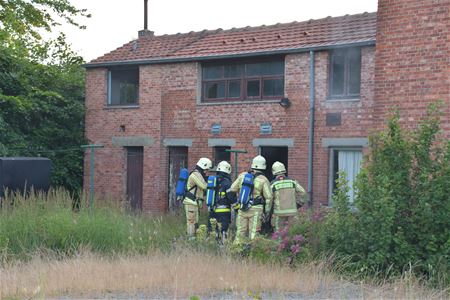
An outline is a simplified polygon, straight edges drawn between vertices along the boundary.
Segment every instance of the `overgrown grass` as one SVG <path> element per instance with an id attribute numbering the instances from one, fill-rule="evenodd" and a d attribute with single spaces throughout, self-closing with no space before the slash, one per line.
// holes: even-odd
<path id="1" fill-rule="evenodd" d="M 0 212 L 0 253 L 4 259 L 23 259 L 33 255 L 38 251 L 50 251 L 66 255 L 74 254 L 81 248 L 104 254 L 121 253 L 146 253 L 152 250 L 171 251 L 173 242 L 184 235 L 183 216 L 134 215 L 126 213 L 124 209 L 117 205 L 98 203 L 92 211 L 83 205 L 76 213 L 72 208 L 72 199 L 67 192 L 60 190 L 49 191 L 48 196 L 34 195 L 27 197 L 16 195 L 13 205 L 9 205 L 12 198 L 8 197 L 3 200 L 3 208 Z"/>

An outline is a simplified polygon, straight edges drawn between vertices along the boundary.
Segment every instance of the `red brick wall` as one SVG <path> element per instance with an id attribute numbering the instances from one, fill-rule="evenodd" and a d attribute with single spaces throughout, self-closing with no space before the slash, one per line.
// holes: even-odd
<path id="1" fill-rule="evenodd" d="M 378 0 L 377 38 L 375 72 L 375 97 L 376 105 L 375 112 L 378 127 L 382 126 L 386 114 L 392 106 L 396 106 L 400 109 L 403 125 L 411 127 L 417 126 L 418 120 L 424 113 L 428 104 L 437 100 L 444 101 L 443 111 L 445 115 L 441 120 L 446 137 L 450 139 L 450 0 Z"/>
<path id="2" fill-rule="evenodd" d="M 251 160 L 258 152 L 258 148 L 252 146 L 253 138 L 293 138 L 295 147 L 289 148 L 289 174 L 307 188 L 309 105 L 309 53 L 286 55 L 285 92 L 292 104 L 286 109 L 275 103 L 218 104 L 214 105 L 197 104 L 198 71 L 199 63 L 188 63 L 140 66 L 140 108 L 134 109 L 106 108 L 106 69 L 91 69 L 87 70 L 86 99 L 87 106 L 86 123 L 87 138 L 91 142 L 104 144 L 106 148 L 96 151 L 96 175 L 95 186 L 97 193 L 123 199 L 126 188 L 126 163 L 125 150 L 121 147 L 114 147 L 111 143 L 112 136 L 148 135 L 154 138 L 154 145 L 144 148 L 144 176 L 143 205 L 145 211 L 165 211 L 167 207 L 168 148 L 163 146 L 163 138 L 193 138 L 193 143 L 189 150 L 189 164 L 191 168 L 201 156 L 213 157 L 213 148 L 208 147 L 208 138 L 236 138 L 236 149 L 246 149 L 248 153 L 239 157 L 239 172 L 249 168 Z M 316 52 L 316 125 L 314 155 L 314 203 L 327 204 L 328 186 L 328 149 L 322 148 L 322 137 L 365 137 L 372 126 L 373 106 L 374 47 L 364 47 L 362 51 L 362 74 L 361 97 L 359 101 L 327 101 L 328 77 L 328 52 Z M 327 112 L 342 112 L 342 126 L 325 127 L 325 116 Z M 270 135 L 261 135 L 259 127 L 262 122 L 270 122 L 274 132 Z M 220 135 L 212 135 L 210 131 L 212 123 L 221 123 L 222 131 Z M 86 172 L 84 187 L 88 188 L 88 172 Z M 119 132 L 120 125 L 126 125 L 126 132 Z M 86 158 L 86 171 L 89 165 Z"/>

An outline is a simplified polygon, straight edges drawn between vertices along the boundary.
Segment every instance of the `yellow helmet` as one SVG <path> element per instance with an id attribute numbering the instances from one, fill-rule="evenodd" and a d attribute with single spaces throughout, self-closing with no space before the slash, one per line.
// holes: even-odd
<path id="1" fill-rule="evenodd" d="M 202 157 L 202 159 L 201 157 L 197 163 L 197 166 L 204 170 L 208 170 L 211 169 L 212 165 L 212 163 L 210 159 Z"/>
<path id="2" fill-rule="evenodd" d="M 272 174 L 275 175 L 285 174 L 286 173 L 286 169 L 283 163 L 276 161 L 272 166 Z"/>
<path id="3" fill-rule="evenodd" d="M 217 171 L 224 172 L 224 173 L 231 174 L 231 165 L 226 161 L 221 161 L 217 166 L 216 172 Z"/>
<path id="4" fill-rule="evenodd" d="M 255 157 L 254 157 L 252 161 L 251 168 L 254 169 L 261 170 L 265 170 L 266 168 L 266 160 L 263 156 L 259 155 Z"/>

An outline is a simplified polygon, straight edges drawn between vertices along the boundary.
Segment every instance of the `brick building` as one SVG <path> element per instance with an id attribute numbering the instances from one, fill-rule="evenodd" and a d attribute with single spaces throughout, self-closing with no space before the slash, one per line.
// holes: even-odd
<path id="1" fill-rule="evenodd" d="M 97 194 L 130 200 L 132 207 L 150 212 L 163 212 L 175 206 L 173 189 L 180 166 L 192 168 L 200 157 L 205 156 L 216 162 L 225 159 L 235 165 L 234 156 L 224 149 L 247 150 L 238 158 L 239 172 L 248 168 L 252 157 L 259 153 L 266 157 L 269 166 L 278 159 L 287 165 L 289 175 L 296 179 L 309 191 L 314 205 L 328 205 L 337 169 L 345 169 L 351 182 L 358 171 L 369 133 L 383 126 L 385 115 L 391 105 L 399 105 L 406 124 L 415 125 L 427 103 L 440 99 L 445 102 L 443 124 L 446 136 L 450 138 L 449 56 L 449 0 L 379 0 L 379 12 L 266 26 L 196 32 L 183 34 L 156 36 L 149 30 L 139 31 L 139 38 L 87 64 L 86 81 L 86 134 L 88 141 L 105 146 L 95 152 L 95 188 Z M 85 186 L 90 181 L 86 171 Z M 85 170 L 90 162 L 85 159 Z"/>

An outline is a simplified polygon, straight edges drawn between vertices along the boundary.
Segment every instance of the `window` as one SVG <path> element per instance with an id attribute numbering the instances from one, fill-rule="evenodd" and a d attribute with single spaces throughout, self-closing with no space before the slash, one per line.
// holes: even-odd
<path id="1" fill-rule="evenodd" d="M 277 59 L 268 61 L 237 62 L 208 64 L 203 65 L 202 80 L 202 100 L 206 102 L 221 100 L 245 100 L 278 99 L 284 96 L 284 59 Z"/>
<path id="2" fill-rule="evenodd" d="M 108 75 L 108 105 L 112 106 L 125 105 L 138 105 L 139 75 L 139 68 L 133 68 L 131 69 L 115 69 L 109 70 Z"/>
<path id="3" fill-rule="evenodd" d="M 361 167 L 362 155 L 362 150 L 356 149 L 331 149 L 330 158 L 330 196 L 329 194 L 330 203 L 331 205 L 332 198 L 331 196 L 334 191 L 336 187 L 336 181 L 338 178 L 338 171 L 344 171 L 346 175 L 346 179 L 350 188 L 348 194 L 351 204 L 354 200 L 354 190 L 353 185 Z"/>
<path id="4" fill-rule="evenodd" d="M 359 98 L 360 93 L 361 73 L 361 52 L 360 48 L 351 48 L 347 49 L 341 49 L 330 51 L 330 69 L 329 92 L 329 99 L 344 99 Z"/>
<path id="5" fill-rule="evenodd" d="M 218 163 L 222 161 L 225 161 L 230 162 L 231 153 L 224 150 L 229 149 L 231 149 L 231 147 L 227 146 L 215 146 L 214 149 L 214 164 L 216 167 Z"/>

